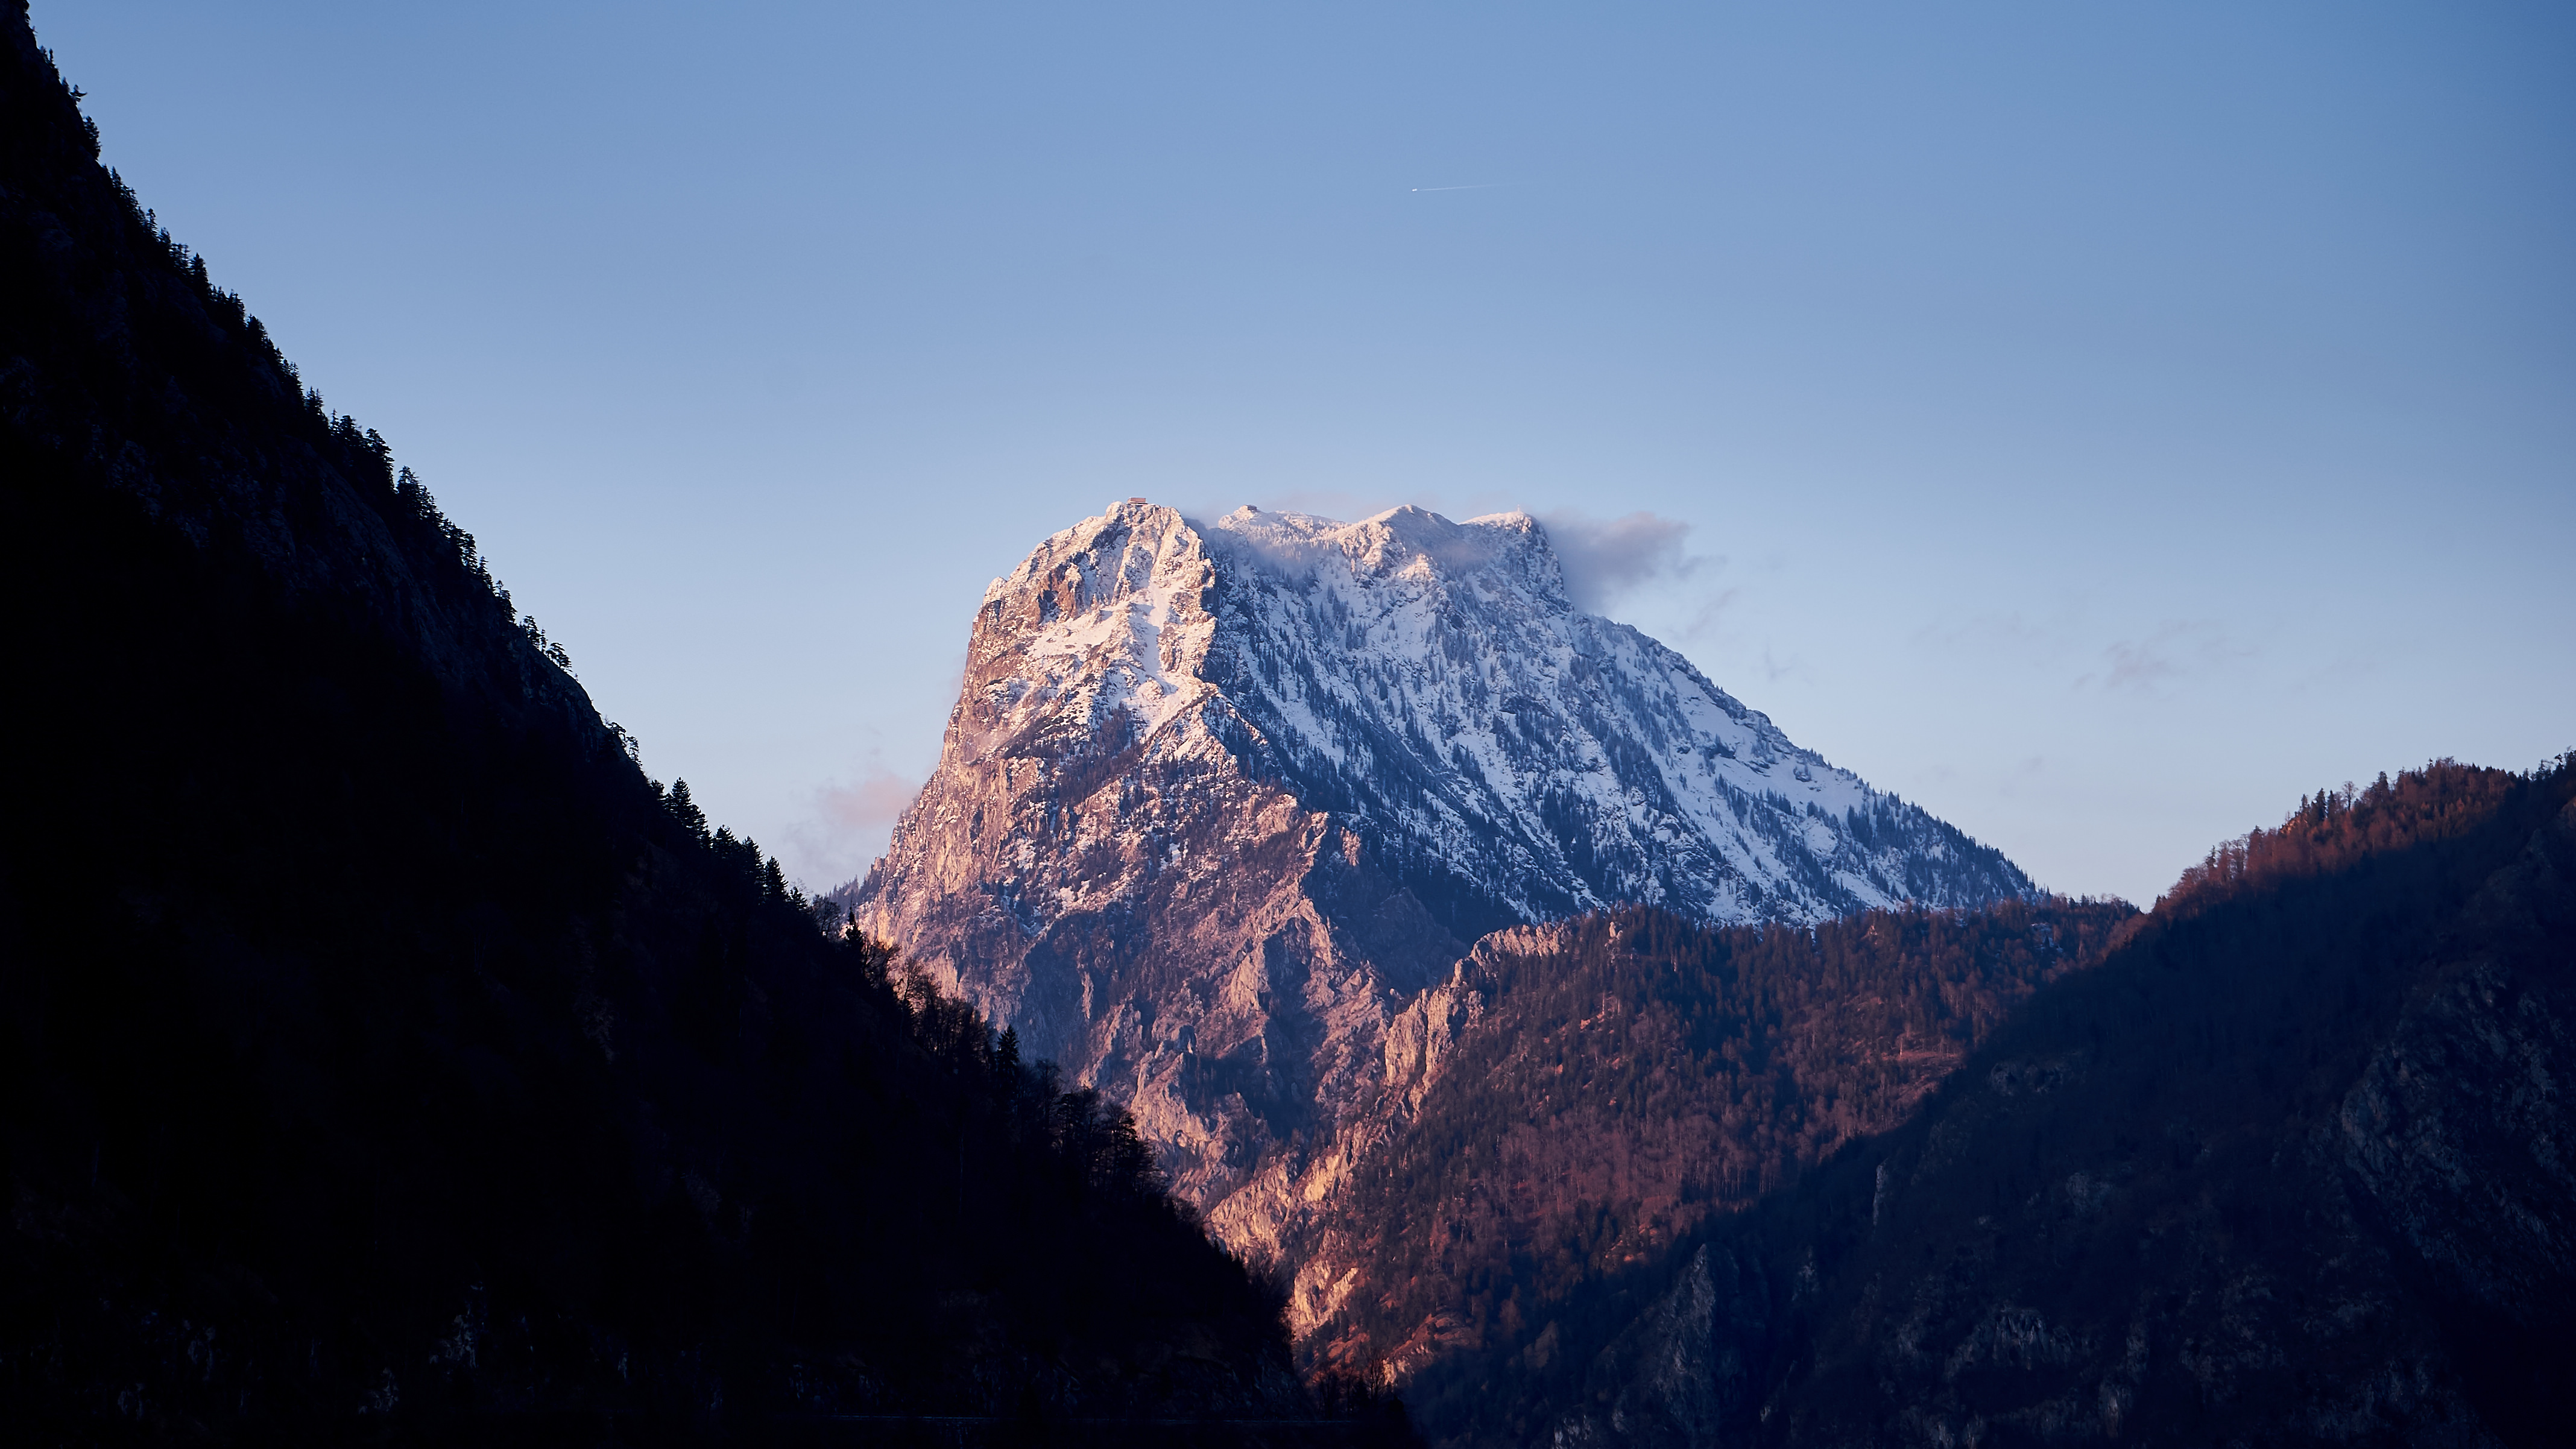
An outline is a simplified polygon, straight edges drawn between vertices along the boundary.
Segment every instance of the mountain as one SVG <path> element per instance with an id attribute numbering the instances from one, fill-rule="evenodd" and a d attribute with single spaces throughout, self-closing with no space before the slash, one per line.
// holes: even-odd
<path id="1" fill-rule="evenodd" d="M 2032 895 L 2031 883 L 1997 853 L 1803 749 L 1655 640 L 1573 607 L 1543 527 L 1520 513 L 1455 522 L 1409 507 L 1355 524 L 1244 509 L 1204 526 L 1138 499 L 1050 537 L 984 595 L 938 768 L 851 899 L 860 921 L 1072 1073 L 1130 1108 L 1176 1178 L 1230 1243 L 1275 1259 L 1285 1223 L 1328 1192 L 1361 1146 L 1401 1112 L 1388 1027 L 1486 933 L 1622 902 L 1654 903 L 1696 923 L 1821 922 L 1863 907 L 1974 905 Z"/>
<path id="2" fill-rule="evenodd" d="M 0 14 L 0 530 L 17 546 L 1 581 L 14 772 L 0 867 L 0 1394 L 13 1444 L 763 1441 L 787 1414 L 940 1412 L 1012 1418 L 1310 1418 L 1274 1298 L 1165 1194 L 1128 1119 L 1015 1056 L 1015 1044 L 857 938 L 835 938 L 761 853 L 652 780 L 458 528 L 375 434 L 326 409 L 253 319 L 97 160 L 97 137 L 30 32 L 23 2 Z"/>
<path id="3" fill-rule="evenodd" d="M 1356 524 L 1245 511 L 1206 525 L 1134 500 L 1051 539 L 985 596 L 939 769 L 854 900 L 862 919 L 1135 1114 L 1222 1236 L 1282 1277 L 1309 1362 L 1398 1381 L 1434 1439 L 1455 1445 L 2000 1444 L 2112 1437 L 2132 1442 L 2557 1443 L 2571 1405 L 2555 1354 L 2576 1328 L 2568 1081 L 2576 1054 L 2576 765 L 2518 776 L 2445 764 L 2316 797 L 2192 871 L 2150 911 L 2041 896 L 1997 857 L 1796 748 L 1657 644 L 1569 605 L 1540 525 L 1514 514 L 1457 524 L 1409 509 Z"/>
<path id="4" fill-rule="evenodd" d="M 2307 799 L 2280 825 L 2223 846 L 2145 915 L 2115 929 L 2098 963 L 2043 982 L 1913 1112 L 1741 1210 L 1639 1247 L 1635 1265 L 1578 1280 L 1541 1315 L 1502 1322 L 1509 1273 L 1488 1275 L 1484 1341 L 1464 1342 L 1408 1388 L 1436 1441 L 1614 1446 L 2146 1443 L 2546 1445 L 2564 1443 L 2576 1400 L 2563 1360 L 2576 1335 L 2576 1109 L 2565 1085 L 2576 1078 L 2576 758 L 2524 775 L 2443 763 Z M 1474 1032 L 1454 1050 L 1465 1072 L 1494 1051 Z"/>
<path id="5" fill-rule="evenodd" d="M 1657 907 L 1632 907 L 1489 935 L 1443 985 L 1399 1018 L 1398 1043 L 1425 1043 L 1404 1095 L 1411 1108 L 1358 1161 L 1287 1246 L 1294 1270 L 1291 1318 L 1311 1358 L 1351 1372 L 1392 1374 L 1428 1425 L 1460 1418 L 1459 1400 L 1493 1396 L 1498 1373 L 1531 1397 L 1571 1391 L 1580 1380 L 1580 1315 L 1610 1285 L 1635 1286 L 1670 1249 L 1783 1189 L 1847 1142 L 1899 1126 L 1964 1058 L 2046 984 L 2089 967 L 2138 915 L 2127 903 L 2044 899 L 1970 910 L 1875 910 L 1809 929 L 1698 926 Z"/>

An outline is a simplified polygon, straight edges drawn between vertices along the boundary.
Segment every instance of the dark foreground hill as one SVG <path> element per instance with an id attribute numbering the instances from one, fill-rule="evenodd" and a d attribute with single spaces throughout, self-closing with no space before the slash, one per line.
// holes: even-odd
<path id="1" fill-rule="evenodd" d="M 1023 1062 L 969 1013 L 888 972 L 883 952 L 834 938 L 759 853 L 650 780 L 476 554 L 375 435 L 329 413 L 241 307 L 98 165 L 96 138 L 30 33 L 22 2 L 0 14 L 0 524 L 12 773 L 0 859 L 0 1406 L 12 1443 L 762 1439 L 803 1412 L 938 1413 L 1035 1419 L 1312 1417 L 1290 1369 L 1277 1303 L 1165 1196 L 1125 1119 Z"/>
<path id="2" fill-rule="evenodd" d="M 2119 937 L 2102 963 L 2043 985 L 1900 1127 L 1851 1144 L 1794 1186 L 1678 1237 L 1647 1271 L 1583 1279 L 1550 1310 L 1565 1329 L 1540 1372 L 1523 1337 L 1456 1358 L 1434 1378 L 1476 1387 L 1430 1395 L 1425 1428 L 1452 1442 L 1584 1445 L 2458 1444 L 2563 1445 L 2576 1421 L 2576 1164 L 2576 759 L 2524 776 L 2446 764 L 2308 801 L 2282 825 L 2222 849 Z"/>

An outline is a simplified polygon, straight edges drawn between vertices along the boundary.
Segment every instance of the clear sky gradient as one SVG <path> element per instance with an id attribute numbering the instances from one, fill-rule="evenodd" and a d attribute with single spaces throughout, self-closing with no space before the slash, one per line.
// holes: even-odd
<path id="1" fill-rule="evenodd" d="M 1593 594 L 1825 755 L 1997 844 L 2053 889 L 2147 899 L 2218 840 L 2276 820 L 2304 791 L 2445 755 L 2521 768 L 2576 742 L 2576 11 L 2562 5 L 1405 5 L 297 4 L 35 0 L 36 27 L 102 127 L 106 159 L 259 315 L 331 405 L 381 430 L 468 529 L 646 759 L 817 887 L 856 875 L 935 758 L 977 597 L 1044 535 L 1135 493 L 1208 514 L 1246 502 L 1350 517 L 1410 501 L 1454 515 L 1526 507 L 1577 535 L 1644 513 L 1594 550 Z"/>

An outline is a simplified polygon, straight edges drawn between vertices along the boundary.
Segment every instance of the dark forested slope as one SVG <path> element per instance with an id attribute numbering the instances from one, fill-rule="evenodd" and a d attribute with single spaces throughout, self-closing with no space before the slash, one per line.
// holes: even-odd
<path id="1" fill-rule="evenodd" d="M 2320 793 L 2284 822 L 2213 853 L 2102 961 L 2041 990 L 1901 1128 L 1851 1146 L 1797 1186 L 1674 1245 L 1658 1270 L 1655 1300 L 1596 1320 L 1571 1386 L 1515 1382 L 1444 1417 L 1440 1430 L 1474 1442 L 1524 1442 L 1532 1424 L 1564 1444 L 2039 1444 L 2108 1439 L 2147 1444 L 2560 1444 L 2576 1414 L 2565 1349 L 2576 1340 L 2576 1102 L 2576 760 L 2524 776 L 2441 763 L 2361 790 Z"/>
<path id="2" fill-rule="evenodd" d="M 21 2 L 0 13 L 0 516 L 12 772 L 0 865 L 0 1134 L 10 1215 L 0 1231 L 0 1400 L 16 1442 L 484 1437 L 533 1424 L 551 1441 L 750 1429 L 791 1411 L 924 1409 L 1052 1415 L 1301 1413 L 1275 1303 L 1158 1191 L 1132 1128 L 1022 1062 L 969 1014 L 888 973 L 882 952 L 831 937 L 761 855 L 649 780 L 477 555 L 375 435 L 330 414 L 241 307 L 98 165 L 96 137 L 33 40 Z"/>
<path id="3" fill-rule="evenodd" d="M 1391 1369 L 1428 1425 L 1463 1420 L 1500 1395 L 1540 1404 L 1574 1391 L 1585 1366 L 1577 1345 L 1653 1277 L 1671 1247 L 1780 1188 L 1848 1139 L 1892 1127 L 2039 985 L 2088 964 L 2137 912 L 2126 904 L 2041 899 L 1972 910 L 1873 911 L 1817 927 L 1703 928 L 1655 908 L 1632 908 L 1488 936 L 1450 982 L 1399 1023 L 1399 1052 L 1426 1034 L 1412 1018 L 1437 1017 L 1451 1035 L 1408 1117 L 1359 1163 L 1298 1253 L 1309 1262 L 1298 1283 L 1310 1355 L 1348 1370 Z M 1513 1427 L 1521 1440 L 1545 1434 L 1543 1415 Z"/>

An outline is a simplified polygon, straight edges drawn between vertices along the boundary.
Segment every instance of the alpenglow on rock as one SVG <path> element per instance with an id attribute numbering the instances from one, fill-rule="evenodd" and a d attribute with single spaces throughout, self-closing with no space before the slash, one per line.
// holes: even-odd
<path id="1" fill-rule="evenodd" d="M 1400 1105 L 1410 1072 L 1386 1026 L 1488 931 L 1622 902 L 1653 902 L 1710 922 L 1807 922 L 1901 901 L 1965 907 L 2033 890 L 2002 855 L 1804 750 L 1654 639 L 1574 607 L 1541 524 L 1519 512 L 1455 522 L 1409 506 L 1354 524 L 1245 508 L 1206 526 L 1132 499 L 1048 539 L 984 596 L 938 769 L 853 897 L 862 921 L 1077 1077 L 1128 1103 L 1183 1188 L 1239 1247 L 1261 1249 L 1294 1198 L 1326 1191 L 1357 1125 Z M 1259 1176 L 1273 1202 L 1225 1203 Z"/>

